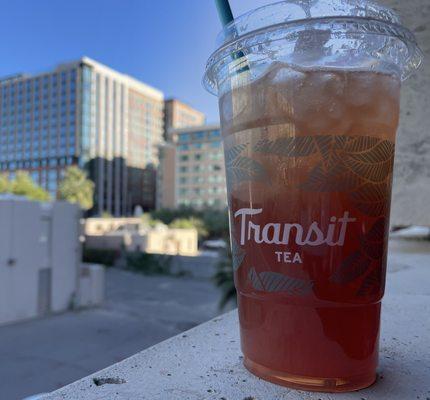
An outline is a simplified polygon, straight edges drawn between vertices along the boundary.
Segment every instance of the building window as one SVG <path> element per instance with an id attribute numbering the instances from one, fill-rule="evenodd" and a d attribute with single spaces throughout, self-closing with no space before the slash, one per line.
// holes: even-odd
<path id="1" fill-rule="evenodd" d="M 205 132 L 197 132 L 193 134 L 193 140 L 201 140 L 205 139 Z"/>
<path id="2" fill-rule="evenodd" d="M 185 134 L 179 134 L 178 137 L 178 141 L 181 142 L 186 142 L 190 141 L 190 135 L 187 133 L 183 133 Z"/>
<path id="3" fill-rule="evenodd" d="M 188 161 L 189 158 L 188 155 L 181 155 L 180 157 L 180 161 Z"/>
<path id="4" fill-rule="evenodd" d="M 213 142 L 209 145 L 213 148 L 217 148 L 221 147 L 221 141 L 215 141 Z"/>

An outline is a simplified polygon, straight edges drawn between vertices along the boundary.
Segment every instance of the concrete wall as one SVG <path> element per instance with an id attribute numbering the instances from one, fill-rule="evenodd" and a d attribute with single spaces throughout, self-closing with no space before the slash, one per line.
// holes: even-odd
<path id="1" fill-rule="evenodd" d="M 77 206 L 65 202 L 45 203 L 23 200 L 0 200 L 0 279 L 0 324 L 45 315 L 51 312 L 57 312 L 67 309 L 72 303 L 78 283 L 78 270 L 81 255 L 79 241 L 79 222 L 80 213 Z"/>
<path id="2" fill-rule="evenodd" d="M 425 225 L 430 225 L 430 0 L 380 0 L 380 2 L 394 9 L 401 15 L 403 23 L 415 33 L 419 44 L 425 55 L 421 69 L 403 83 L 402 92 L 400 126 L 397 139 L 391 222 L 393 226 L 414 224 Z"/>

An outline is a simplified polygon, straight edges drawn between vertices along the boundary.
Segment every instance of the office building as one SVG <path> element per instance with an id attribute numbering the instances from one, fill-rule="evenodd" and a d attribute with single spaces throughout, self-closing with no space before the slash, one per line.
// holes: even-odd
<path id="1" fill-rule="evenodd" d="M 161 146 L 158 182 L 157 201 L 157 208 L 177 208 L 182 206 L 198 208 L 210 207 L 217 208 L 226 208 L 226 187 L 223 151 L 219 126 L 212 125 L 170 130 L 171 141 Z"/>
<path id="2" fill-rule="evenodd" d="M 95 194 L 93 214 L 110 213 L 116 216 L 130 214 L 138 205 L 147 210 L 155 205 L 155 172 L 158 160 L 158 148 L 163 136 L 163 112 L 164 100 L 163 93 L 131 77 L 118 72 L 85 57 L 76 61 L 59 65 L 52 70 L 35 75 L 15 75 L 0 79 L 0 170 L 13 176 L 16 170 L 28 170 L 33 179 L 55 197 L 58 185 L 68 165 L 77 165 L 86 170 L 95 184 Z"/>
<path id="3" fill-rule="evenodd" d="M 192 126 L 200 126 L 205 124 L 205 115 L 201 112 L 182 102 L 177 99 L 167 99 L 164 104 L 164 121 L 165 139 L 170 140 L 169 130 L 176 129 Z"/>

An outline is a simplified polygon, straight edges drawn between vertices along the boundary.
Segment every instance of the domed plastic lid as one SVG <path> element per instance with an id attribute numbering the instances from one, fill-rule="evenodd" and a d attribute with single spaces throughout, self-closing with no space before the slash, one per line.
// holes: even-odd
<path id="1" fill-rule="evenodd" d="M 290 0 L 279 2 L 258 8 L 240 16 L 226 26 L 218 36 L 217 41 L 218 48 L 208 60 L 204 82 L 205 87 L 211 92 L 217 92 L 217 75 L 225 63 L 231 63 L 232 57 L 237 59 L 238 52 L 241 56 L 255 53 L 254 46 L 262 45 L 266 43 L 286 39 L 290 41 L 299 41 L 303 51 L 306 40 L 306 34 L 300 35 L 300 31 L 307 32 L 308 40 L 315 40 L 315 35 L 309 36 L 309 32 L 323 33 L 316 42 L 325 34 L 326 42 L 321 42 L 324 46 L 329 40 L 338 42 L 337 47 L 349 47 L 349 50 L 363 51 L 363 45 L 366 41 L 365 37 L 370 35 L 386 38 L 373 46 L 367 46 L 367 50 L 373 52 L 375 57 L 379 57 L 378 48 L 383 54 L 390 52 L 391 62 L 397 66 L 401 78 L 405 78 L 421 64 L 422 54 L 417 45 L 414 35 L 406 28 L 401 25 L 398 15 L 390 9 L 368 0 Z M 355 42 L 346 43 L 345 39 L 351 39 L 354 36 Z"/>

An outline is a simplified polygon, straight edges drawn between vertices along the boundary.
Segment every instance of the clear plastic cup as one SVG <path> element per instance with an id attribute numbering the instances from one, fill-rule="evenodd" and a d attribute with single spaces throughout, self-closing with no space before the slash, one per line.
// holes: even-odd
<path id="1" fill-rule="evenodd" d="M 420 65 L 421 55 L 412 33 L 402 26 L 395 12 L 367 1 L 316 1 L 284 1 L 257 9 L 236 19 L 225 28 L 218 38 L 219 47 L 208 60 L 204 84 L 209 91 L 218 94 L 225 155 L 235 285 L 237 289 L 242 348 L 245 366 L 256 375 L 279 384 L 302 389 L 333 392 L 357 390 L 374 383 L 377 368 L 381 301 L 384 290 L 394 145 L 399 113 L 400 82 Z"/>

